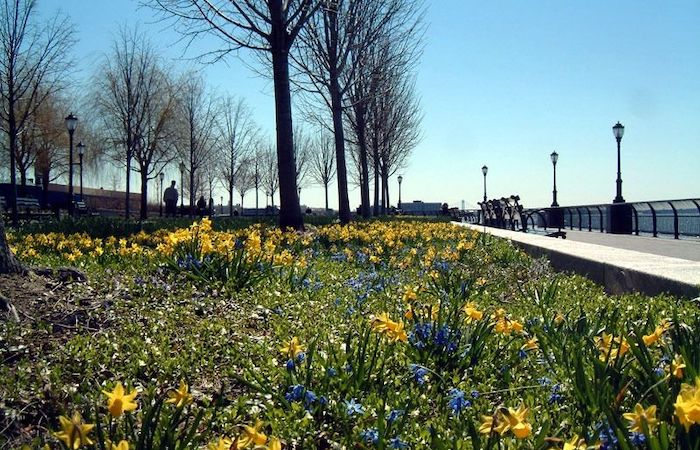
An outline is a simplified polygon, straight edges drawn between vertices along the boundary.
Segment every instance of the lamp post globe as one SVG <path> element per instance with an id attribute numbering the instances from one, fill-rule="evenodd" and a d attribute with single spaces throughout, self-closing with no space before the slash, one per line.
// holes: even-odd
<path id="1" fill-rule="evenodd" d="M 559 205 L 557 201 L 556 175 L 556 166 L 558 159 L 559 154 L 555 151 L 554 151 L 550 154 L 550 158 L 553 165 L 553 201 L 551 205 L 553 207 L 558 207 Z"/>
<path id="2" fill-rule="evenodd" d="M 484 182 L 484 190 L 483 201 L 486 202 L 487 200 L 486 181 L 486 176 L 488 172 L 488 167 L 485 165 L 481 168 L 484 179 L 483 184 Z"/>
<path id="3" fill-rule="evenodd" d="M 624 134 L 624 127 L 619 121 L 612 127 L 614 136 L 617 142 L 617 168 L 616 191 L 616 196 L 612 203 L 624 203 L 625 201 L 622 195 L 621 163 L 620 150 L 621 140 Z"/>
<path id="4" fill-rule="evenodd" d="M 73 135 L 75 130 L 77 126 L 78 118 L 71 113 L 65 119 L 65 124 L 69 134 L 69 184 L 68 188 L 69 206 L 69 213 L 72 217 L 73 213 Z"/>

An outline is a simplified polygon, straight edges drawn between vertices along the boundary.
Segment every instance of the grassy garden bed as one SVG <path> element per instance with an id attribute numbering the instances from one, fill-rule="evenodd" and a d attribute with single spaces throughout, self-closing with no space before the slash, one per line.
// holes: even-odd
<path id="1" fill-rule="evenodd" d="M 312 227 L 304 234 L 285 234 L 266 226 L 216 228 L 206 220 L 186 228 L 153 230 L 110 238 L 97 228 L 78 234 L 28 232 L 11 238 L 15 252 L 28 265 L 75 266 L 88 273 L 88 283 L 3 278 L 20 313 L 20 322 L 0 320 L 0 446 L 119 448 L 304 448 L 563 449 L 700 448 L 700 318 L 697 305 L 674 297 L 610 296 L 582 277 L 552 273 L 545 260 L 532 260 L 510 244 L 443 223 L 395 221 Z"/>

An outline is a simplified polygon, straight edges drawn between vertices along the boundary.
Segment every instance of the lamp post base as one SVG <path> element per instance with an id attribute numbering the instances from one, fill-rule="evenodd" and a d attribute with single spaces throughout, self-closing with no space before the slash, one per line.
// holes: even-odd
<path id="1" fill-rule="evenodd" d="M 633 216 L 632 206 L 623 202 L 618 202 L 608 207 L 607 216 L 607 229 L 609 233 L 616 234 L 632 234 Z"/>
<path id="2" fill-rule="evenodd" d="M 547 221 L 546 225 L 548 227 L 560 229 L 564 228 L 564 208 L 559 208 L 557 204 L 557 207 L 546 208 Z"/>

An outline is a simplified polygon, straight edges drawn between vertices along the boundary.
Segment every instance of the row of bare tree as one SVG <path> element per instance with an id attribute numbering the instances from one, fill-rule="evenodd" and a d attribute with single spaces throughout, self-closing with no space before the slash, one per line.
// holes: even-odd
<path id="1" fill-rule="evenodd" d="M 388 178 L 402 166 L 420 138 L 421 112 L 415 95 L 413 70 L 421 50 L 423 6 L 421 0 L 144 0 L 145 4 L 158 9 L 186 38 L 195 39 L 203 35 L 214 35 L 221 46 L 213 49 L 202 58 L 215 61 L 245 48 L 258 54 L 263 73 L 273 78 L 276 110 L 276 150 L 281 209 L 280 222 L 281 228 L 303 228 L 298 192 L 301 169 L 299 137 L 295 140 L 292 110 L 291 91 L 293 86 L 308 95 L 302 96 L 305 114 L 331 133 L 332 144 L 320 137 L 311 165 L 318 182 L 327 186 L 333 176 L 337 178 L 340 223 L 349 223 L 351 216 L 348 189 L 348 154 L 361 192 L 361 211 L 364 217 L 370 217 L 370 179 L 373 178 L 375 214 L 389 204 Z M 330 148 L 336 158 L 329 158 Z"/>
<path id="2" fill-rule="evenodd" d="M 420 137 L 421 112 L 415 92 L 413 69 L 420 54 L 422 4 L 416 0 L 153 0 L 144 3 L 164 13 L 184 35 L 194 39 L 203 34 L 215 34 L 222 46 L 201 57 L 214 62 L 243 47 L 257 51 L 263 71 L 270 67 L 275 89 L 277 143 L 268 143 L 252 120 L 251 111 L 243 99 L 231 96 L 221 98 L 209 90 L 200 74 L 194 70 L 176 76 L 142 32 L 124 28 L 92 78 L 81 108 L 91 119 L 80 123 L 80 136 L 90 149 L 88 163 L 97 171 L 107 161 L 124 170 L 128 199 L 132 172 L 140 177 L 142 219 L 147 215 L 148 186 L 166 167 L 180 164 L 185 173 L 190 207 L 209 183 L 209 198 L 214 183 L 221 183 L 228 190 L 230 206 L 237 190 L 242 202 L 247 191 L 262 189 L 272 196 L 279 190 L 281 227 L 303 228 L 298 191 L 312 181 L 324 186 L 328 209 L 328 186 L 337 179 L 340 222 L 350 221 L 349 182 L 360 186 L 362 216 L 382 214 L 389 204 L 388 178 L 403 166 Z M 0 21 L 0 94 L 4 107 L 0 111 L 0 119 L 12 186 L 25 185 L 32 167 L 44 186 L 64 174 L 69 166 L 64 116 L 70 106 L 62 94 L 71 60 L 67 56 L 72 34 L 71 24 L 63 15 L 43 23 L 36 22 L 35 0 L 3 0 Z M 313 133 L 292 124 L 291 89 L 299 91 L 300 109 L 306 124 L 313 123 Z M 374 208 L 371 212 L 370 186 L 374 186 Z"/>

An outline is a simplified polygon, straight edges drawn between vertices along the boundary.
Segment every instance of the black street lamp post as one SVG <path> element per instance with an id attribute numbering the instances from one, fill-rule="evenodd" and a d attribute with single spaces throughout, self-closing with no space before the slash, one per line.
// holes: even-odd
<path id="1" fill-rule="evenodd" d="M 72 114 L 69 114 L 65 119 L 65 124 L 67 129 L 69 133 L 69 184 L 68 188 L 69 204 L 68 206 L 70 215 L 73 216 L 73 135 L 77 125 L 78 120 L 79 119 Z"/>
<path id="2" fill-rule="evenodd" d="M 83 158 L 85 149 L 85 145 L 80 141 L 77 146 L 78 150 L 79 157 L 80 179 L 79 178 L 80 184 L 80 200 L 83 201 Z"/>
<path id="3" fill-rule="evenodd" d="M 617 173 L 616 188 L 617 186 L 616 196 L 612 203 L 624 203 L 625 201 L 622 195 L 621 163 L 620 152 L 620 148 L 621 140 L 623 136 L 624 132 L 624 126 L 619 122 L 613 126 L 613 132 L 617 142 Z"/>
<path id="4" fill-rule="evenodd" d="M 160 189 L 159 190 L 159 216 L 162 217 L 163 213 L 163 191 L 164 173 L 161 171 L 159 174 Z"/>
<path id="5" fill-rule="evenodd" d="M 401 186 L 403 179 L 403 178 L 400 174 L 397 178 L 397 179 L 399 186 L 398 208 L 400 211 L 402 207 L 401 192 Z"/>
<path id="6" fill-rule="evenodd" d="M 179 167 L 181 174 L 181 190 L 182 192 L 180 196 L 181 204 L 180 202 L 181 211 L 181 215 L 184 209 L 184 178 L 185 166 L 184 162 L 180 162 Z"/>
<path id="7" fill-rule="evenodd" d="M 556 166 L 558 159 L 559 154 L 556 151 L 552 152 L 550 156 L 553 166 L 553 201 L 551 205 L 551 207 L 558 207 L 559 205 L 557 201 L 556 175 Z"/>
<path id="8" fill-rule="evenodd" d="M 485 164 L 482 168 L 482 171 L 484 179 L 484 192 L 483 201 L 484 203 L 487 202 L 486 180 L 486 176 L 488 172 L 488 168 Z"/>

